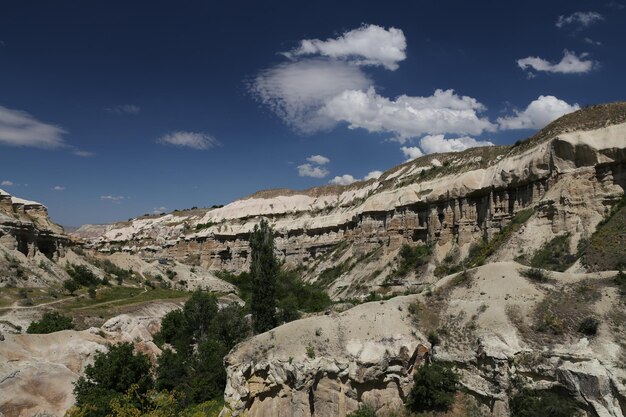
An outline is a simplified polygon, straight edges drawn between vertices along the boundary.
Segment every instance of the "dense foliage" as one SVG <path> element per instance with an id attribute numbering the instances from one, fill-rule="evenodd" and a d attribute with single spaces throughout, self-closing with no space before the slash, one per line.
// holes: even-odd
<path id="1" fill-rule="evenodd" d="M 74 394 L 76 398 L 76 406 L 88 411 L 89 417 L 106 417 L 112 411 L 111 404 L 113 400 L 122 396 L 135 386 L 135 391 L 139 394 L 144 394 L 152 387 L 153 383 L 150 373 L 151 365 L 148 357 L 140 353 L 135 353 L 132 343 L 124 343 L 110 346 L 108 352 L 98 352 L 95 356 L 94 363 L 86 367 L 84 377 L 80 377 L 75 383 Z"/>
<path id="2" fill-rule="evenodd" d="M 27 329 L 27 333 L 36 334 L 45 334 L 65 330 L 73 329 L 74 325 L 71 317 L 65 316 L 57 312 L 46 312 L 40 321 L 33 321 Z"/>
<path id="3" fill-rule="evenodd" d="M 174 348 L 164 347 L 163 352 L 159 358 L 156 374 L 156 388 L 160 390 L 177 390 L 185 393 L 185 402 L 195 404 L 221 397 L 225 385 L 226 375 L 223 365 L 223 358 L 233 346 L 250 335 L 250 327 L 245 317 L 245 310 L 236 304 L 232 304 L 218 311 L 216 296 L 197 290 L 185 304 L 182 310 L 175 310 L 167 314 L 162 321 L 160 333 L 155 336 L 155 341 L 161 345 L 168 344 Z"/>
<path id="4" fill-rule="evenodd" d="M 532 267 L 546 269 L 563 272 L 569 268 L 576 260 L 577 256 L 569 253 L 570 239 L 568 233 L 554 238 L 542 246 L 533 256 L 530 262 Z"/>
<path id="5" fill-rule="evenodd" d="M 407 407 L 414 412 L 439 411 L 448 411 L 454 402 L 454 397 L 459 383 L 459 379 L 455 372 L 449 367 L 443 364 L 437 363 L 432 363 L 421 367 L 416 373 L 414 377 L 414 385 L 410 392 L 407 403 Z"/>
<path id="6" fill-rule="evenodd" d="M 400 260 L 396 274 L 399 276 L 405 276 L 410 272 L 427 263 L 432 252 L 432 248 L 427 245 L 421 245 L 413 247 L 407 244 L 404 244 L 399 252 Z"/>
<path id="7" fill-rule="evenodd" d="M 569 398 L 551 391 L 529 390 L 522 390 L 510 399 L 509 403 L 511 412 L 511 417 L 574 417 L 579 415 L 578 409 L 575 402 Z"/>
<path id="8" fill-rule="evenodd" d="M 250 305 L 253 322 L 253 327 L 256 333 L 261 333 L 271 329 L 276 326 L 277 322 L 276 311 L 276 280 L 279 270 L 279 266 L 274 254 L 274 249 L 273 232 L 266 220 L 262 220 L 260 224 L 256 225 L 250 237 L 249 242 L 251 250 L 251 264 L 250 271 L 252 290 L 252 295 Z"/>

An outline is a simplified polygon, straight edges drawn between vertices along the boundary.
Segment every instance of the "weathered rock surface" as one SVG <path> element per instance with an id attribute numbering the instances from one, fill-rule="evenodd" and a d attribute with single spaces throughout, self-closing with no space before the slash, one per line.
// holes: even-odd
<path id="1" fill-rule="evenodd" d="M 529 141 L 519 146 L 470 149 L 463 152 L 425 156 L 386 171 L 380 178 L 347 186 L 327 186 L 304 191 L 277 190 L 265 191 L 216 209 L 183 211 L 161 216 L 153 216 L 104 227 L 85 226 L 75 233 L 99 250 L 106 252 L 119 250 L 136 253 L 145 258 L 171 258 L 217 270 L 243 271 L 247 269 L 250 255 L 246 237 L 261 218 L 267 218 L 275 229 L 278 254 L 287 264 L 306 266 L 305 279 L 315 281 L 322 271 L 342 263 L 353 264 L 358 258 L 361 268 L 348 268 L 328 289 L 334 298 L 345 298 L 365 294 L 380 287 L 389 277 L 399 249 L 404 242 L 435 244 L 435 261 L 440 261 L 450 254 L 463 258 L 473 243 L 490 238 L 504 227 L 516 213 L 525 208 L 535 207 L 536 211 L 524 233 L 504 252 L 496 255 L 495 260 L 511 259 L 529 249 L 535 250 L 557 233 L 569 233 L 573 249 L 579 239 L 590 235 L 611 206 L 623 196 L 626 183 L 626 122 L 626 105 L 618 103 L 581 110 L 550 125 Z M 432 281 L 431 273 L 418 277 L 410 276 L 394 284 L 398 290 L 414 289 L 417 283 Z M 586 120 L 591 113 L 593 120 L 577 123 L 569 120 Z"/>
<path id="2" fill-rule="evenodd" d="M 432 288 L 433 294 L 398 297 L 386 301 L 363 304 L 340 314 L 314 317 L 286 324 L 238 345 L 226 358 L 228 381 L 225 396 L 227 408 L 234 416 L 264 417 L 287 416 L 343 416 L 357 408 L 359 403 L 368 403 L 378 410 L 379 415 L 402 406 L 411 385 L 413 372 L 428 357 L 453 363 L 461 375 L 463 386 L 480 402 L 484 415 L 508 417 L 508 400 L 517 380 L 532 388 L 562 387 L 569 391 L 589 416 L 623 417 L 622 405 L 626 404 L 624 332 L 610 325 L 610 311 L 625 309 L 614 288 L 602 286 L 600 298 L 585 305 L 604 322 L 596 336 L 590 338 L 574 331 L 550 338 L 540 333 L 525 333 L 533 321 L 537 310 L 551 297 L 552 291 L 559 292 L 580 284 L 591 285 L 604 282 L 609 274 L 554 273 L 552 283 L 534 284 L 518 272 L 526 268 L 511 261 L 487 265 L 473 270 L 471 281 L 455 285 L 455 275 L 445 278 Z M 424 337 L 432 328 L 439 332 L 441 344 L 433 348 Z"/>

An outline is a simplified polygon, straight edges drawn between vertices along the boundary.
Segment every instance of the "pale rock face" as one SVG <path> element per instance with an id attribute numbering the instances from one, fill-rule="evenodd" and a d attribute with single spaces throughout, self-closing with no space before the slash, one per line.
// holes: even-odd
<path id="1" fill-rule="evenodd" d="M 495 147 L 472 149 L 461 153 L 436 155 L 423 157 L 387 171 L 377 179 L 342 187 L 330 186 L 300 192 L 285 190 L 265 191 L 216 209 L 195 210 L 107 226 L 101 234 L 84 234 L 90 245 L 101 251 L 124 250 L 147 259 L 166 258 L 188 262 L 192 259 L 210 270 L 246 271 L 249 267 L 250 251 L 247 240 L 249 234 L 262 218 L 267 218 L 276 232 L 277 255 L 289 265 L 305 265 L 304 280 L 314 281 L 325 270 L 344 262 L 353 263 L 362 257 L 361 268 L 350 268 L 329 286 L 329 292 L 334 299 L 357 297 L 386 285 L 401 244 L 434 243 L 434 260 L 440 261 L 453 252 L 464 258 L 472 244 L 492 237 L 520 210 L 533 207 L 535 212 L 524 231 L 494 256 L 494 260 L 506 260 L 538 247 L 556 234 L 569 233 L 573 249 L 580 238 L 590 235 L 609 208 L 623 196 L 626 183 L 626 122 L 592 130 L 558 133 L 531 146 L 517 148 Z M 432 268 L 420 278 L 410 275 L 394 284 L 392 289 L 399 291 L 412 290 L 433 281 Z"/>
<path id="2" fill-rule="evenodd" d="M 606 280 L 612 273 L 590 274 L 552 273 L 557 284 L 536 284 L 518 274 L 524 267 L 512 261 L 486 265 L 472 270 L 473 277 L 468 285 L 454 287 L 454 276 L 446 277 L 433 286 L 433 296 L 414 295 L 363 304 L 339 314 L 317 316 L 286 324 L 240 344 L 225 359 L 228 375 L 223 416 L 273 417 L 278 416 L 331 416 L 344 417 L 364 402 L 374 407 L 381 416 L 389 411 L 400 409 L 411 388 L 413 372 L 429 358 L 452 362 L 460 373 L 462 385 L 479 403 L 485 416 L 509 417 L 508 398 L 513 381 L 520 378 L 528 385 L 535 388 L 562 387 L 569 390 L 598 416 L 624 417 L 620 405 L 626 400 L 625 371 L 622 361 L 624 345 L 620 347 L 621 336 L 604 327 L 592 341 L 580 335 L 562 337 L 561 343 L 536 345 L 522 333 L 507 311 L 516 308 L 522 317 L 528 317 L 544 298 L 550 286 L 572 285 L 588 280 Z M 440 334 L 441 344 L 432 349 L 425 336 L 434 314 L 449 334 Z M 592 306 L 597 313 L 622 307 L 618 298 L 608 293 Z M 417 317 L 410 312 L 409 305 L 417 301 L 424 306 L 439 305 L 436 311 L 419 310 Z"/>

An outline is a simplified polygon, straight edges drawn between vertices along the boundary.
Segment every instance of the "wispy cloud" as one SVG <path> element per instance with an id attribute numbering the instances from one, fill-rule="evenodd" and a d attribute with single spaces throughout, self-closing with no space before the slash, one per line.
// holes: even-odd
<path id="1" fill-rule="evenodd" d="M 554 63 L 539 57 L 528 57 L 517 60 L 517 65 L 523 70 L 532 69 L 536 71 L 543 72 L 566 74 L 580 73 L 587 73 L 597 67 L 598 63 L 590 59 L 585 59 L 590 55 L 587 53 L 582 53 L 579 55 L 564 49 L 564 55 L 560 62 Z"/>
<path id="2" fill-rule="evenodd" d="M 73 152 L 74 155 L 81 157 L 90 157 L 95 155 L 96 154 L 92 152 L 75 149 Z"/>
<path id="3" fill-rule="evenodd" d="M 602 42 L 594 40 L 588 37 L 585 37 L 584 40 L 585 43 L 596 46 L 602 46 L 603 44 Z"/>
<path id="4" fill-rule="evenodd" d="M 309 134 L 319 131 L 328 130 L 336 126 L 337 121 L 326 115 L 320 113 L 326 102 L 346 90 L 359 90 L 373 85 L 372 81 L 360 68 L 345 62 L 341 62 L 324 59 L 306 59 L 299 61 L 280 64 L 260 72 L 248 86 L 251 94 L 260 102 L 265 105 L 279 117 L 290 127 L 300 133 Z"/>
<path id="5" fill-rule="evenodd" d="M 159 206 L 161 207 L 155 207 L 152 212 L 154 214 L 160 214 L 166 212 L 167 208 L 163 206 Z"/>
<path id="6" fill-rule="evenodd" d="M 587 27 L 597 22 L 604 20 L 604 17 L 600 13 L 592 11 L 584 12 L 579 11 L 573 13 L 569 15 L 560 15 L 556 21 L 555 26 L 559 28 L 563 28 L 569 26 L 574 26 L 578 28 Z"/>
<path id="7" fill-rule="evenodd" d="M 119 204 L 124 200 L 127 198 L 123 196 L 103 195 L 99 197 L 101 198 L 100 199 L 104 201 L 109 201 L 114 203 Z"/>
<path id="8" fill-rule="evenodd" d="M 219 141 L 210 135 L 205 133 L 195 132 L 178 131 L 176 132 L 169 133 L 157 139 L 157 143 L 168 145 L 191 148 L 197 150 L 207 150 L 215 147 L 221 145 Z"/>
<path id="9" fill-rule="evenodd" d="M 15 186 L 15 183 L 9 180 L 3 180 L 0 184 L 2 186 L 6 186 L 8 187 Z"/>
<path id="10" fill-rule="evenodd" d="M 552 121 L 566 114 L 580 109 L 578 103 L 570 104 L 553 96 L 544 96 L 542 95 L 528 105 L 525 110 L 515 110 L 514 115 L 506 117 L 501 117 L 497 119 L 499 125 L 501 130 L 522 129 L 540 129 Z"/>
<path id="11" fill-rule="evenodd" d="M 108 107 L 104 109 L 110 113 L 119 114 L 136 115 L 140 113 L 141 109 L 139 106 L 132 104 L 124 104 L 120 105 L 117 105 L 112 107 Z"/>
<path id="12" fill-rule="evenodd" d="M 62 136 L 68 132 L 61 127 L 39 121 L 31 115 L 23 111 L 15 110 L 0 106 L 0 144 L 23 147 L 32 147 L 48 149 L 57 148 L 66 146 Z"/>
<path id="13" fill-rule="evenodd" d="M 64 191 L 66 187 L 57 185 L 52 188 L 55 191 Z"/>
<path id="14" fill-rule="evenodd" d="M 386 29 L 380 26 L 370 24 L 344 33 L 338 37 L 325 40 L 315 39 L 306 39 L 301 41 L 299 47 L 282 54 L 289 58 L 293 58 L 305 55 L 319 55 L 336 59 L 346 60 L 359 65 L 382 66 L 390 70 L 398 69 L 398 62 L 402 61 L 407 58 L 405 51 L 407 46 L 405 37 L 402 30 L 395 28 Z"/>

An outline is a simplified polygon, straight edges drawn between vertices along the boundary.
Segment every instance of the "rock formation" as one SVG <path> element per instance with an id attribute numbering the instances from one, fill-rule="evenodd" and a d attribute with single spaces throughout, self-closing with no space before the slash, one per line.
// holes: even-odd
<path id="1" fill-rule="evenodd" d="M 278 254 L 288 265 L 304 267 L 306 280 L 315 281 L 324 270 L 341 264 L 352 265 L 359 259 L 360 268 L 348 268 L 330 285 L 329 292 L 337 299 L 361 295 L 387 285 L 399 249 L 403 243 L 434 245 L 436 262 L 450 256 L 459 259 L 465 257 L 473 243 L 491 239 L 522 209 L 532 207 L 536 210 L 525 231 L 505 253 L 496 255 L 496 259 L 511 259 L 514 251 L 521 257 L 528 248 L 534 250 L 556 234 L 569 233 L 573 249 L 579 239 L 590 235 L 611 206 L 623 196 L 626 183 L 626 103 L 617 103 L 584 109 L 557 120 L 527 141 L 511 147 L 476 148 L 457 153 L 428 155 L 389 170 L 376 179 L 347 186 L 326 186 L 303 191 L 277 190 L 263 191 L 220 208 L 175 212 L 167 215 L 143 217 L 129 222 L 101 227 L 85 226 L 76 232 L 101 252 L 128 251 L 146 258 L 171 258 L 217 270 L 240 272 L 248 268 L 250 252 L 247 243 L 248 234 L 261 218 L 267 218 L 275 229 Z M 421 282 L 432 281 L 432 272 L 418 278 L 411 276 L 395 284 L 398 291 L 410 289 Z"/>

